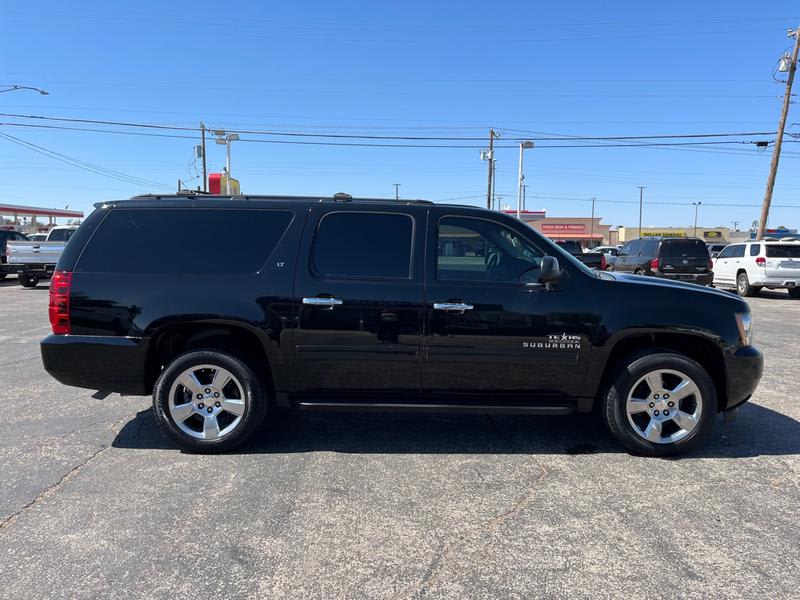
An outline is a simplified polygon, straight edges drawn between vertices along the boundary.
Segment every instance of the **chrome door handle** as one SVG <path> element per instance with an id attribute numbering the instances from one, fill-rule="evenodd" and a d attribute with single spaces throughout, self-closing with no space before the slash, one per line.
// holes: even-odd
<path id="1" fill-rule="evenodd" d="M 434 303 L 432 307 L 436 310 L 449 311 L 460 311 L 473 310 L 474 306 L 469 304 L 463 303 Z"/>
<path id="2" fill-rule="evenodd" d="M 344 304 L 342 300 L 336 298 L 326 297 L 306 297 L 301 300 L 304 305 L 321 306 L 328 306 L 330 307 Z"/>

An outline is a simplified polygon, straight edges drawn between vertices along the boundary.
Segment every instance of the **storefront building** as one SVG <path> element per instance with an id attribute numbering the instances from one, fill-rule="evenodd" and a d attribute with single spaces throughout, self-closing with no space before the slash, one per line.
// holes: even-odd
<path id="1" fill-rule="evenodd" d="M 724 244 L 731 242 L 731 230 L 726 227 L 707 228 L 705 227 L 683 227 L 642 227 L 641 229 L 637 226 L 619 226 L 619 243 L 623 243 L 639 237 L 661 237 L 690 238 L 697 237 L 709 243 L 720 243 Z"/>
<path id="2" fill-rule="evenodd" d="M 600 222 L 602 218 L 568 217 L 546 217 L 529 223 L 533 228 L 549 238 L 555 240 L 569 240 L 579 242 L 584 249 L 612 243 L 611 227 Z"/>

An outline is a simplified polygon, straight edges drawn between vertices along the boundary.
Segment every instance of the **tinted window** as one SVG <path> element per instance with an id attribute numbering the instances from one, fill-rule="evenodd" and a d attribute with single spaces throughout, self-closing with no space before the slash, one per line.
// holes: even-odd
<path id="1" fill-rule="evenodd" d="M 760 252 L 760 244 L 752 244 L 750 247 L 749 251 L 749 255 L 752 256 L 757 256 Z"/>
<path id="2" fill-rule="evenodd" d="M 661 256 L 665 258 L 708 258 L 709 254 L 706 244 L 700 240 L 690 240 L 671 240 L 662 242 L 661 251 Z"/>
<path id="3" fill-rule="evenodd" d="M 326 214 L 320 222 L 315 236 L 313 254 L 313 268 L 319 275 L 331 277 L 383 278 L 409 278 L 411 274 L 411 265 L 413 222 L 409 215 L 353 212 L 339 212 Z"/>
<path id="4" fill-rule="evenodd" d="M 76 271 L 97 272 L 174 274 L 237 274 L 254 273 L 264 265 L 294 216 L 289 211 L 202 209 L 182 209 L 112 209 L 96 230 L 82 254 L 76 267 Z"/>
<path id="5" fill-rule="evenodd" d="M 644 240 L 641 248 L 639 254 L 640 256 L 651 257 L 655 257 L 658 251 L 659 240 Z"/>
<path id="6" fill-rule="evenodd" d="M 800 258 L 800 244 L 794 245 L 784 244 L 780 245 L 766 244 L 766 256 L 776 258 Z"/>
<path id="7" fill-rule="evenodd" d="M 740 244 L 741 245 L 735 245 L 730 247 L 732 250 L 730 257 L 734 257 L 735 258 L 740 257 L 744 257 L 745 246 Z"/>
<path id="8" fill-rule="evenodd" d="M 515 232 L 496 223 L 480 219 L 460 217 L 444 217 L 439 224 L 437 242 L 437 279 L 442 280 L 475 281 L 485 281 L 501 283 L 519 283 L 524 275 L 524 281 L 533 281 L 537 279 L 543 253 Z"/>
<path id="9" fill-rule="evenodd" d="M 640 252 L 644 240 L 638 239 L 630 242 L 630 246 L 628 252 L 629 255 L 633 256 L 637 256 Z"/>

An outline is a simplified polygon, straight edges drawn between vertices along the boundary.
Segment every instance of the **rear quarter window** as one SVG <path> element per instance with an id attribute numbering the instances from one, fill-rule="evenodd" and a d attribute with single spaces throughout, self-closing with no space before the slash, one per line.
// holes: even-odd
<path id="1" fill-rule="evenodd" d="M 133 209 L 117 208 L 111 210 L 98 226 L 80 257 L 75 270 L 81 272 L 173 274 L 248 274 L 257 272 L 265 263 L 277 245 L 293 218 L 293 212 L 284 210 L 232 209 Z"/>

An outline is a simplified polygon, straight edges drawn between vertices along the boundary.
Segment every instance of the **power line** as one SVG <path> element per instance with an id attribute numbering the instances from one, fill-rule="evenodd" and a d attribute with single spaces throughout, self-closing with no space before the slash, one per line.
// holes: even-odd
<path id="1" fill-rule="evenodd" d="M 77 159 L 68 156 L 31 143 L 11 135 L 0 132 L 1 137 L 15 144 L 58 161 L 66 163 L 83 170 L 128 183 L 139 185 L 155 186 L 166 189 L 171 189 L 170 187 L 160 183 L 129 175 L 125 173 L 109 169 Z"/>

